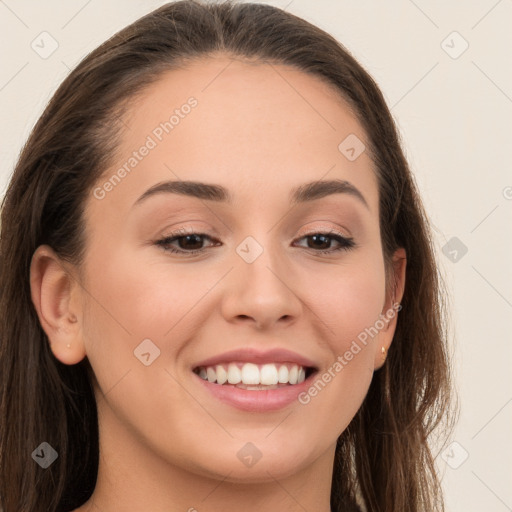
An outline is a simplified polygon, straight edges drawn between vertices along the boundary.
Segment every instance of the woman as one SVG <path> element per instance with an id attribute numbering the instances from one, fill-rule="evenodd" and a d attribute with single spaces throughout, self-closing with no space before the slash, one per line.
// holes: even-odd
<path id="1" fill-rule="evenodd" d="M 184 1 L 163 6 L 124 29 L 86 57 L 60 86 L 34 129 L 20 157 L 3 203 L 1 242 L 1 341 L 0 503 L 4 511 L 208 510 L 423 511 L 443 510 L 442 498 L 428 439 L 434 428 L 447 416 L 450 391 L 440 288 L 428 224 L 388 109 L 375 82 L 337 41 L 316 27 L 280 9 L 264 5 Z"/>

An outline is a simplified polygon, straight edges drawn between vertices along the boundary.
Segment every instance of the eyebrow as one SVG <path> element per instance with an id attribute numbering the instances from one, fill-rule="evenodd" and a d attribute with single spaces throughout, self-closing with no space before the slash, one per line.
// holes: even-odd
<path id="1" fill-rule="evenodd" d="M 140 196 L 134 204 L 134 206 L 139 204 L 151 197 L 158 194 L 167 193 L 178 194 L 205 200 L 220 202 L 231 204 L 234 200 L 228 189 L 220 185 L 193 181 L 164 181 L 156 184 L 148 189 Z M 325 180 L 323 181 L 316 181 L 303 184 L 291 191 L 290 196 L 290 202 L 293 204 L 298 204 L 319 199 L 335 194 L 347 194 L 356 198 L 369 209 L 368 203 L 361 192 L 350 182 L 343 180 Z"/>

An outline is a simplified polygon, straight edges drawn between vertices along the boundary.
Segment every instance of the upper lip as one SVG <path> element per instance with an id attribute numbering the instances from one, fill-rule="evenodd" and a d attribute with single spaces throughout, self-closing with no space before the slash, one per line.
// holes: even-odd
<path id="1" fill-rule="evenodd" d="M 229 351 L 209 358 L 194 364 L 193 368 L 212 366 L 219 364 L 238 361 L 258 364 L 273 363 L 294 363 L 303 367 L 317 368 L 314 362 L 307 358 L 297 353 L 286 349 L 278 348 L 262 351 L 256 349 L 246 348 Z"/>

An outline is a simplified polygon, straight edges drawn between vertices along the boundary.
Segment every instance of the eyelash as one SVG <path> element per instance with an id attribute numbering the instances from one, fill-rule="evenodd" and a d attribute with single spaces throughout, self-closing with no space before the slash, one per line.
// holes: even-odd
<path id="1" fill-rule="evenodd" d="M 175 241 L 188 236 L 194 236 L 205 237 L 210 240 L 214 241 L 215 240 L 206 234 L 197 232 L 188 232 L 183 235 L 183 231 L 178 231 L 179 235 L 176 233 L 172 233 L 168 236 L 155 242 L 155 244 L 163 248 L 167 252 L 186 255 L 192 255 L 204 252 L 207 248 L 204 248 L 188 251 L 171 247 L 170 244 Z M 347 251 L 354 248 L 356 245 L 353 238 L 344 236 L 334 231 L 328 232 L 322 232 L 312 232 L 302 236 L 299 240 L 317 235 L 325 236 L 336 241 L 341 245 L 337 248 L 333 249 L 316 250 L 312 248 L 304 248 L 319 254 L 331 254 L 342 250 Z"/>

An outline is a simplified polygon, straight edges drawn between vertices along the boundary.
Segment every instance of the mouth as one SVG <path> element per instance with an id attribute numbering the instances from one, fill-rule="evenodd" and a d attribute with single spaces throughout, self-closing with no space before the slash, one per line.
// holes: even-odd
<path id="1" fill-rule="evenodd" d="M 196 363 L 190 368 L 197 382 L 207 395 L 217 400 L 223 404 L 246 412 L 263 413 L 280 410 L 295 403 L 299 403 L 297 399 L 300 393 L 305 391 L 311 384 L 313 377 L 320 370 L 313 361 L 298 353 L 284 348 L 276 348 L 264 351 L 251 347 L 246 347 L 217 355 Z"/>
<path id="2" fill-rule="evenodd" d="M 291 362 L 281 362 L 258 364 L 251 362 L 232 361 L 220 364 L 197 366 L 192 371 L 205 381 L 219 386 L 230 387 L 251 391 L 258 391 L 279 389 L 285 387 L 291 387 L 299 385 L 316 373 L 317 369 L 312 366 L 305 366 Z"/>

